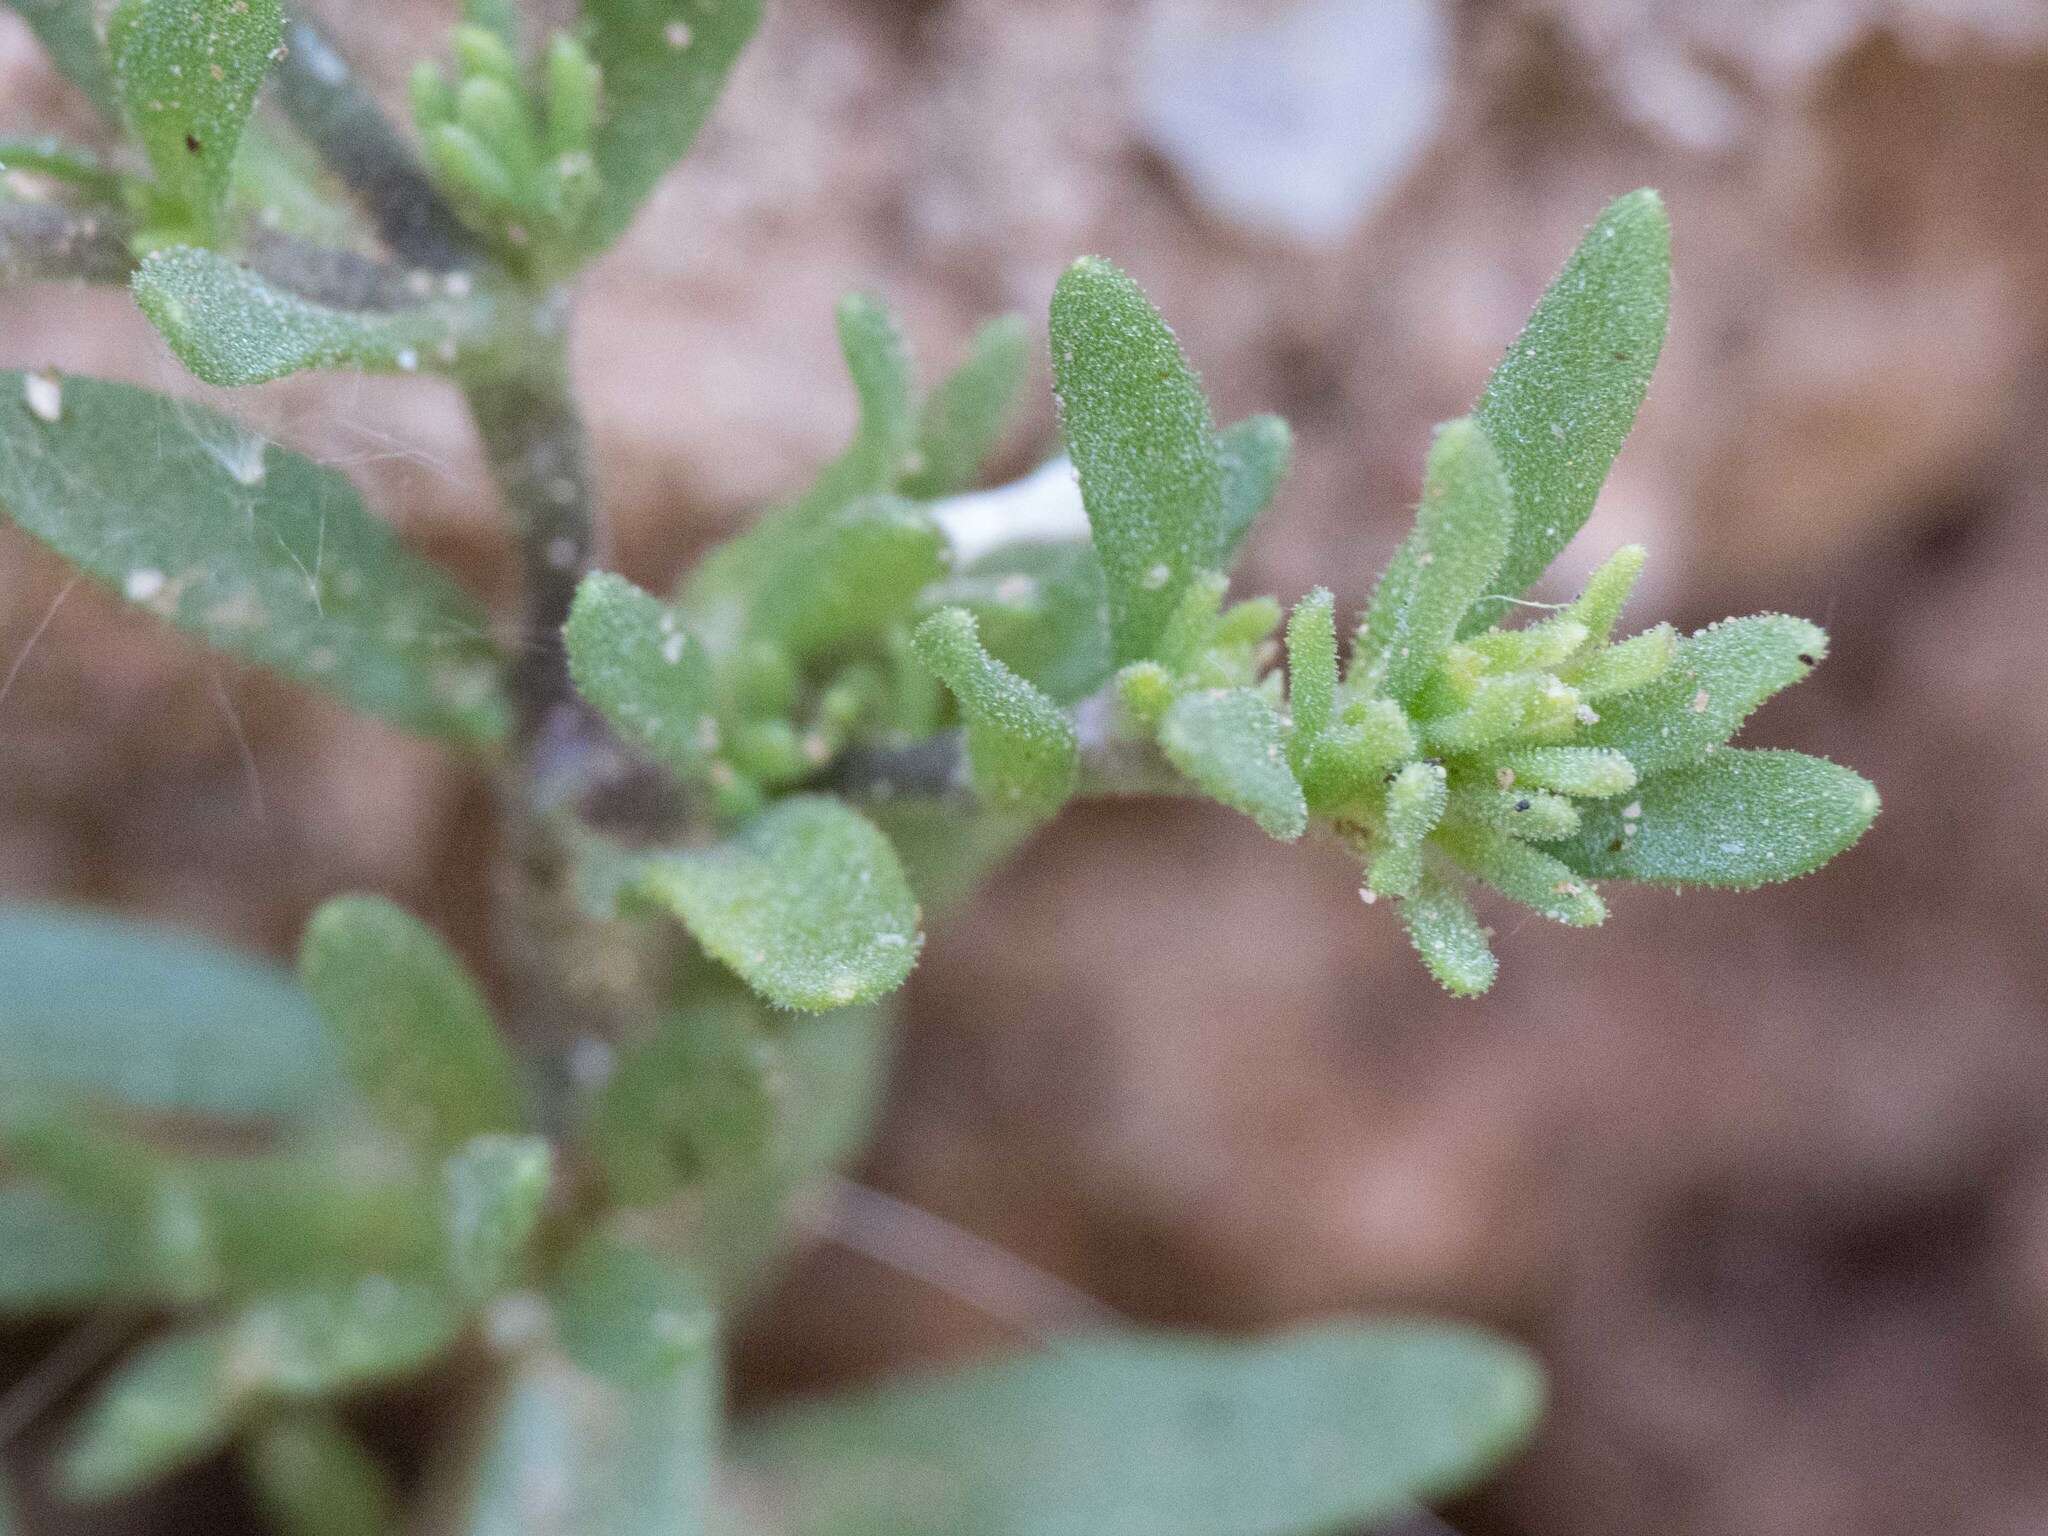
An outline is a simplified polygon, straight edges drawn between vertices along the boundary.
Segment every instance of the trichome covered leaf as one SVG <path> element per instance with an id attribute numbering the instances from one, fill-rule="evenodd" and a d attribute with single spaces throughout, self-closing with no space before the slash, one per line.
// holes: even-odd
<path id="1" fill-rule="evenodd" d="M 1159 744 L 1170 761 L 1209 796 L 1252 817 L 1271 836 L 1286 842 L 1300 837 L 1307 827 L 1308 813 L 1303 791 L 1287 761 L 1284 725 L 1270 704 L 1250 689 L 1198 690 L 1183 695 L 1169 707 L 1159 727 Z"/>
<path id="2" fill-rule="evenodd" d="M 914 634 L 918 656 L 953 692 L 966 719 L 967 748 L 977 790 L 994 803 L 1050 815 L 1072 792 L 1078 759 L 1075 730 L 1066 713 L 1046 695 L 988 654 L 981 644 L 973 615 L 958 607 L 944 609 L 927 619 Z"/>

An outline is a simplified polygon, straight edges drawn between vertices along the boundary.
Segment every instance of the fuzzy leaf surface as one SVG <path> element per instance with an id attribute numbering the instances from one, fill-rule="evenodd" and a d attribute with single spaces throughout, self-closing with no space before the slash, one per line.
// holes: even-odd
<path id="1" fill-rule="evenodd" d="M 968 357 L 930 393 L 918 414 L 915 459 L 917 468 L 904 476 L 900 488 L 906 496 L 927 499 L 964 492 L 976 484 L 982 464 L 999 441 L 1024 382 L 1030 357 L 1028 333 L 1021 316 L 1002 316 L 985 324 L 972 339 Z"/>
<path id="2" fill-rule="evenodd" d="M 223 415 L 130 386 L 78 378 L 62 379 L 53 421 L 29 406 L 27 375 L 0 372 L 0 506 L 14 522 L 105 586 L 222 651 L 274 668 L 408 729 L 477 746 L 500 738 L 509 719 L 485 611 L 436 567 L 403 551 L 390 529 L 370 514 L 346 478 L 271 444 Z"/>
<path id="3" fill-rule="evenodd" d="M 1475 997 L 1491 989 L 1499 965 L 1491 949 L 1488 934 L 1464 894 L 1449 881 L 1426 869 L 1415 894 L 1400 901 L 1399 912 L 1412 944 L 1430 972 L 1447 992 L 1460 997 Z"/>
<path id="4" fill-rule="evenodd" d="M 652 857 L 640 882 L 642 893 L 677 916 L 708 953 L 729 967 L 765 998 L 782 1007 L 814 1012 L 869 1001 L 895 990 L 909 976 L 922 943 L 916 904 L 888 839 L 854 810 L 828 797 L 800 796 L 780 801 L 719 846 Z"/>
<path id="5" fill-rule="evenodd" d="M 684 628 L 679 615 L 668 605 L 618 575 L 600 572 L 587 576 L 579 586 L 564 633 L 571 676 L 578 690 L 624 738 L 686 780 L 699 775 L 716 740 L 712 674 L 701 642 Z"/>
<path id="6" fill-rule="evenodd" d="M 1726 748 L 1699 762 L 1649 778 L 1626 807 L 1610 803 L 1588 813 L 1578 836 L 1559 853 L 1573 867 L 1594 878 L 1617 878 L 1660 884 L 1747 889 L 1796 878 L 1818 869 L 1859 840 L 1879 811 L 1878 791 L 1861 775 L 1826 760 L 1791 751 Z"/>
<path id="7" fill-rule="evenodd" d="M 1284 725 L 1270 704 L 1250 689 L 1192 691 L 1175 701 L 1160 724 L 1159 744 L 1171 762 L 1209 796 L 1252 817 L 1269 835 L 1283 841 L 1295 841 L 1307 828 L 1308 811 L 1303 791 L 1287 761 Z"/>
<path id="8" fill-rule="evenodd" d="M 1132 279 L 1105 261 L 1088 257 L 1070 267 L 1056 286 L 1051 311 L 1053 366 L 1063 430 L 1076 467 L 1095 544 L 1105 573 L 1115 659 L 1120 663 L 1149 657 L 1191 578 L 1216 564 L 1223 543 L 1222 470 L 1206 397 L 1166 323 Z"/>
<path id="9" fill-rule="evenodd" d="M 1269 1536 L 1361 1528 L 1469 1484 L 1518 1446 L 1533 1424 L 1542 1389 L 1534 1365 L 1514 1347 L 1464 1327 L 1398 1323 L 1329 1325 L 1247 1342 L 1141 1333 L 1082 1336 L 1051 1351 L 883 1385 L 783 1411 L 740 1431 L 735 1449 L 744 1469 L 773 1480 L 786 1501 L 791 1536 L 867 1530 L 905 1536 L 1048 1536 L 1113 1531 L 1119 1536 Z"/>
<path id="10" fill-rule="evenodd" d="M 278 0 L 122 0 L 108 21 L 107 51 L 126 112 L 161 185 L 202 218 L 210 218 L 228 193 L 236 153 L 272 54 L 282 42 L 282 13 Z"/>
<path id="11" fill-rule="evenodd" d="M 934 584 L 922 595 L 924 604 L 961 606 L 973 613 L 989 653 L 1059 703 L 1072 704 L 1100 687 L 1113 672 L 1108 625 L 1106 582 L 1093 545 L 1079 541 L 1022 542 L 993 550 L 954 575 Z"/>
<path id="12" fill-rule="evenodd" d="M 1489 381 L 1474 414 L 1499 454 L 1516 505 L 1514 535 L 1500 568 L 1495 591 L 1517 596 L 1537 578 L 1584 523 L 1645 395 L 1665 334 L 1669 304 L 1671 231 L 1658 194 L 1646 189 L 1624 195 L 1604 210 L 1554 281 Z M 1498 605 L 1486 604 L 1466 622 L 1471 633 L 1499 618 Z"/>
<path id="13" fill-rule="evenodd" d="M 1048 815 L 1064 803 L 1073 788 L 1079 759 L 1074 726 L 1064 711 L 1042 692 L 988 654 L 981 643 L 973 615 L 954 606 L 929 617 L 914 634 L 916 654 L 955 696 L 965 717 L 968 754 L 978 792 L 996 803 Z"/>

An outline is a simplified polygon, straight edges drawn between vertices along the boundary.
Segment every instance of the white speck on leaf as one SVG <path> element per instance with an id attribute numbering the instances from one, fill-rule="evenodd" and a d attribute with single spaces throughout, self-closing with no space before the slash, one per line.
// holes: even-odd
<path id="1" fill-rule="evenodd" d="M 32 415 L 47 424 L 55 424 L 60 420 L 62 412 L 62 391 L 60 379 L 52 372 L 31 372 L 24 376 L 24 400 Z"/>

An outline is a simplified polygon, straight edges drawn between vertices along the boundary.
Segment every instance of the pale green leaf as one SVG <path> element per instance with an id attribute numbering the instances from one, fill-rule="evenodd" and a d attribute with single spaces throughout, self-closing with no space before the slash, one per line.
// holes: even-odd
<path id="1" fill-rule="evenodd" d="M 917 629 L 914 639 L 918 656 L 953 692 L 965 717 L 968 755 L 978 793 L 995 804 L 1047 815 L 1063 804 L 1073 790 L 1079 758 L 1073 721 L 1050 698 L 987 653 L 981 643 L 973 615 L 955 606 L 934 614 Z"/>
<path id="2" fill-rule="evenodd" d="M 1439 830 L 1435 842 L 1466 870 L 1507 897 L 1563 925 L 1578 927 L 1599 926 L 1607 915 L 1604 902 L 1582 875 L 1558 858 L 1519 839 L 1483 827 L 1466 824 L 1447 824 Z"/>
<path id="3" fill-rule="evenodd" d="M 78 1426 L 59 1466 L 60 1487 L 71 1497 L 94 1500 L 122 1494 L 220 1450 L 234 1434 L 248 1394 L 231 1366 L 231 1337 L 223 1328 L 176 1331 L 133 1350 L 97 1393 Z"/>
<path id="4" fill-rule="evenodd" d="M 1106 579 L 1115 660 L 1120 663 L 1147 658 L 1194 574 L 1215 566 L 1222 552 L 1222 470 L 1206 397 L 1166 323 L 1130 278 L 1105 261 L 1088 257 L 1070 267 L 1056 287 L 1050 312 L 1053 364 L 1061 418 Z"/>
<path id="5" fill-rule="evenodd" d="M 1637 772 L 1629 757 L 1610 747 L 1552 747 L 1510 749 L 1491 761 L 1494 766 L 1508 770 L 1511 786 L 1547 789 L 1568 795 L 1602 799 L 1625 793 L 1637 783 Z"/>
<path id="6" fill-rule="evenodd" d="M 1299 601 L 1290 616 L 1286 634 L 1288 666 L 1288 695 L 1290 719 L 1289 753 L 1292 764 L 1299 774 L 1307 764 L 1312 746 L 1331 722 L 1336 696 L 1338 669 L 1334 595 L 1327 589 L 1319 587 Z"/>
<path id="7" fill-rule="evenodd" d="M 1590 645 L 1600 645 L 1608 641 L 1641 574 L 1647 558 L 1647 551 L 1641 545 L 1628 545 L 1618 550 L 1594 572 L 1580 596 L 1560 615 L 1560 619 L 1584 626 Z"/>
<path id="8" fill-rule="evenodd" d="M 110 118 L 118 117 L 119 105 L 110 66 L 94 19 L 94 0 L 4 0 L 8 7 L 23 17 L 60 72 L 84 92 L 101 113 Z"/>
<path id="9" fill-rule="evenodd" d="M 1019 542 L 1002 546 L 926 590 L 921 601 L 929 607 L 961 606 L 973 613 L 989 653 L 1059 703 L 1070 705 L 1098 689 L 1112 673 L 1105 581 L 1098 556 L 1087 541 Z"/>
<path id="10" fill-rule="evenodd" d="M 1200 690 L 1183 695 L 1167 711 L 1159 729 L 1159 744 L 1171 762 L 1207 795 L 1252 817 L 1270 835 L 1282 841 L 1297 840 L 1307 828 L 1307 808 L 1302 789 L 1286 761 L 1284 725 L 1270 704 L 1253 690 L 1241 689 Z"/>
<path id="11" fill-rule="evenodd" d="M 587 250 L 606 247 L 624 231 L 648 192 L 687 151 L 715 102 L 732 65 L 759 24 L 762 0 L 582 0 L 583 36 L 601 69 L 606 112 L 593 152 L 602 187 L 583 239 Z"/>
<path id="12" fill-rule="evenodd" d="M 915 469 L 904 475 L 899 489 L 907 496 L 926 500 L 966 491 L 976 483 L 982 463 L 997 446 L 1023 384 L 1029 362 L 1029 336 L 1021 316 L 1004 316 L 987 323 L 976 333 L 965 361 L 930 393 L 918 414 L 914 457 Z"/>
<path id="13" fill-rule="evenodd" d="M 711 672 L 702 642 L 688 632 L 676 610 L 619 576 L 601 572 L 588 575 L 578 588 L 564 632 L 570 672 L 577 689 L 625 739 L 686 780 L 699 776 L 718 743 Z"/>
<path id="14" fill-rule="evenodd" d="M 446 1158 L 441 1169 L 442 1221 L 448 1276 L 458 1295 L 471 1302 L 484 1301 L 515 1278 L 541 1216 L 552 1173 L 552 1146 L 544 1137 L 485 1134 L 465 1143 Z"/>
<path id="15" fill-rule="evenodd" d="M 1652 682 L 1602 705 L 1599 721 L 1576 737 L 1583 744 L 1612 748 L 1626 755 L 1643 778 L 1696 760 L 1727 741 L 1758 706 L 1780 690 L 1802 679 L 1826 654 L 1827 638 L 1819 626 L 1778 613 L 1721 621 L 1680 642 L 1669 666 Z"/>
<path id="16" fill-rule="evenodd" d="M 759 595 L 750 617 L 749 632 L 781 646 L 797 659 L 843 650 L 876 637 L 909 616 L 920 592 L 943 573 L 946 546 L 943 534 L 924 507 L 891 496 L 872 496 L 836 510 L 811 530 L 795 533 L 776 558 L 766 560 L 757 577 Z"/>
<path id="17" fill-rule="evenodd" d="M 148 156 L 160 185 L 204 222 L 219 208 L 229 188 L 235 155 L 271 57 L 283 38 L 279 0 L 120 0 L 107 25 L 108 54 L 126 113 Z"/>
<path id="18" fill-rule="evenodd" d="M 363 372 L 410 372 L 454 357 L 474 316 L 470 307 L 444 303 L 394 311 L 345 311 L 312 302 L 278 287 L 245 266 L 207 250 L 180 246 L 152 253 L 139 264 L 131 281 L 137 303 L 184 365 L 206 383 L 224 387 L 252 386 L 309 369 L 350 369 Z"/>
<path id="19" fill-rule="evenodd" d="M 1415 525 L 1383 575 L 1359 631 L 1359 653 L 1365 685 L 1405 703 L 1412 698 L 1439 662 L 1473 603 L 1491 589 L 1514 526 L 1513 502 L 1495 451 L 1477 425 L 1467 418 L 1441 427 L 1431 447 Z"/>
<path id="20" fill-rule="evenodd" d="M 1369 869 L 1367 887 L 1377 895 L 1406 897 L 1415 894 L 1423 874 L 1423 844 L 1444 814 L 1448 799 L 1446 771 L 1439 763 L 1411 762 L 1397 773 L 1387 788 L 1383 835 Z"/>
<path id="21" fill-rule="evenodd" d="M 386 1473 L 335 1413 L 311 1407 L 274 1415 L 252 1429 L 243 1456 L 257 1503 L 281 1536 L 388 1536 L 395 1527 L 395 1496 Z"/>
<path id="22" fill-rule="evenodd" d="M 771 1481 L 789 1536 L 887 1532 L 894 1536 L 1268 1536 L 1364 1528 L 1471 1484 L 1518 1446 L 1533 1425 L 1542 1391 L 1535 1365 L 1515 1347 L 1464 1327 L 1398 1322 L 1368 1325 L 1341 1323 L 1245 1342 L 1138 1333 L 1061 1340 L 1049 1351 L 875 1387 L 784 1411 L 740 1431 L 735 1448 L 743 1470 Z"/>
<path id="23" fill-rule="evenodd" d="M 1488 383 L 1475 412 L 1501 460 L 1516 506 L 1514 537 L 1499 570 L 1493 591 L 1515 597 L 1540 575 L 1583 524 L 1637 413 L 1664 340 L 1670 288 L 1670 231 L 1660 198 L 1646 188 L 1623 196 L 1604 210 L 1549 289 Z M 1499 605 L 1483 604 L 1465 624 L 1469 634 L 1498 618 Z"/>
<path id="24" fill-rule="evenodd" d="M 1292 464 L 1292 433 L 1286 422 L 1278 416 L 1263 413 L 1232 424 L 1218 435 L 1216 445 L 1221 477 L 1218 563 L 1228 565 L 1271 500 Z"/>
<path id="25" fill-rule="evenodd" d="M 0 1012 L 0 1080 L 100 1098 L 147 1110 L 307 1121 L 334 1115 L 354 1099 L 313 1003 L 287 973 L 266 961 L 163 927 L 60 907 L 0 907 L 0 992 L 15 1001 Z"/>
<path id="26" fill-rule="evenodd" d="M 420 1370 L 450 1347 L 461 1324 L 460 1313 L 436 1285 L 369 1274 L 354 1281 L 284 1293 L 254 1301 L 239 1312 L 229 1325 L 229 1347 L 234 1373 L 244 1392 L 295 1401 L 343 1393 Z"/>
<path id="27" fill-rule="evenodd" d="M 28 137 L 0 136 L 0 172 L 22 172 L 50 179 L 99 200 L 110 201 L 122 198 L 126 184 L 122 175 L 110 170 L 90 151 L 49 136 Z"/>
<path id="28" fill-rule="evenodd" d="M 513 1061 L 472 978 L 432 931 L 387 900 L 353 895 L 330 900 L 308 922 L 300 954 L 300 976 L 329 1024 L 349 1077 L 383 1121 L 421 1149 L 444 1155 L 476 1135 L 517 1129 L 520 1093 Z"/>
<path id="29" fill-rule="evenodd" d="M 1716 751 L 1702 761 L 1647 778 L 1628 805 L 1605 805 L 1587 815 L 1580 834 L 1560 855 L 1589 877 L 1742 889 L 1792 879 L 1816 870 L 1861 839 L 1879 811 L 1879 794 L 1865 778 L 1829 761 L 1794 752 L 1729 748 Z"/>
<path id="30" fill-rule="evenodd" d="M 102 1218 L 37 1187 L 16 1186 L 0 1189 L 0 1316 L 34 1316 L 80 1309 L 97 1300 L 129 1290 L 120 1244 Z"/>
<path id="31" fill-rule="evenodd" d="M 387 527 L 369 514 L 347 480 L 204 408 L 119 384 L 70 377 L 31 408 L 26 375 L 0 372 L 0 506 L 16 523 L 102 584 L 223 651 L 270 666 L 407 728 L 474 744 L 495 741 L 509 721 L 484 611 L 438 569 L 407 554 Z"/>
<path id="32" fill-rule="evenodd" d="M 871 1000 L 891 992 L 909 976 L 922 943 L 918 912 L 893 850 L 881 833 L 849 807 L 824 797 L 800 796 L 781 801 L 749 823 L 724 845 L 653 857 L 641 882 L 643 893 L 678 916 L 704 949 L 770 1001 L 787 1008 L 816 1012 Z"/>
<path id="33" fill-rule="evenodd" d="M 692 1358 L 714 1348 L 717 1318 L 703 1285 L 688 1271 L 641 1248 L 596 1233 L 582 1242 L 564 1261 L 549 1288 L 559 1342 L 570 1358 L 589 1373 L 621 1387 L 646 1387 L 674 1375 Z"/>
<path id="34" fill-rule="evenodd" d="M 1399 902 L 1400 915 L 1414 948 L 1438 983 L 1455 996 L 1475 997 L 1491 989 L 1499 966 L 1490 946 L 1489 936 L 1463 893 L 1450 881 L 1426 868 L 1415 894 Z"/>

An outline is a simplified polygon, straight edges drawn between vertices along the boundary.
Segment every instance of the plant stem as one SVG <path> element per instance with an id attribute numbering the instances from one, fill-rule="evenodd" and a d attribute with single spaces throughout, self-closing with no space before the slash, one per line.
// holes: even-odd
<path id="1" fill-rule="evenodd" d="M 133 266 L 126 220 L 109 212 L 76 210 L 53 204 L 29 202 L 0 203 L 0 282 L 8 285 L 57 280 L 116 283 L 125 282 Z"/>
<path id="2" fill-rule="evenodd" d="M 338 52 L 310 24 L 293 18 L 285 27 L 285 55 L 276 68 L 277 96 L 285 112 L 360 203 L 393 253 L 404 262 L 436 272 L 477 267 L 484 259 L 481 245 L 444 201 L 413 154 Z"/>

